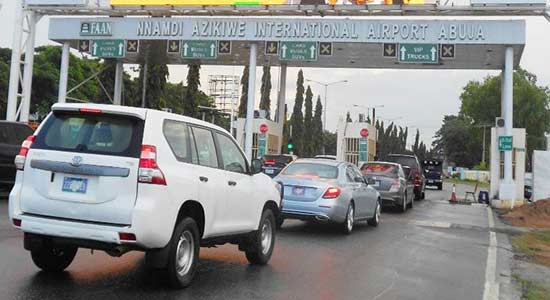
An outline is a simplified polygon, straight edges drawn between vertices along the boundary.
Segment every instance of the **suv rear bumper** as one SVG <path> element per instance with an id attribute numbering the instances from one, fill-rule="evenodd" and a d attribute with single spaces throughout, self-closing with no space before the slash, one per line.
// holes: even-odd
<path id="1" fill-rule="evenodd" d="M 132 243 L 132 242 L 121 241 L 119 237 L 119 232 L 130 233 L 134 233 L 129 226 L 124 226 L 96 224 L 89 222 L 82 222 L 30 215 L 23 214 L 13 217 L 22 220 L 20 229 L 24 232 L 42 236 L 47 236 L 72 239 L 78 239 L 94 241 L 118 245 Z"/>

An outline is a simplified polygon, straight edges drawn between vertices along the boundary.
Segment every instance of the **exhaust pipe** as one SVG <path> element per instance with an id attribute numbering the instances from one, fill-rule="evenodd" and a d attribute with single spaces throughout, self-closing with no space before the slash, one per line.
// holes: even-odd
<path id="1" fill-rule="evenodd" d="M 319 215 L 315 216 L 315 218 L 317 221 L 326 222 L 330 220 L 329 217 L 322 215 Z"/>

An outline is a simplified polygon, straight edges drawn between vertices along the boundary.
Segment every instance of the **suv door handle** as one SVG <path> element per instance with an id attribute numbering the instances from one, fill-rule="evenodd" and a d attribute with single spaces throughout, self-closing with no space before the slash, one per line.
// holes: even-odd
<path id="1" fill-rule="evenodd" d="M 203 176 L 200 176 L 199 178 L 201 182 L 208 182 L 208 178 Z"/>
<path id="2" fill-rule="evenodd" d="M 228 181 L 228 185 L 231 186 L 236 186 L 237 184 L 237 182 L 233 181 Z"/>

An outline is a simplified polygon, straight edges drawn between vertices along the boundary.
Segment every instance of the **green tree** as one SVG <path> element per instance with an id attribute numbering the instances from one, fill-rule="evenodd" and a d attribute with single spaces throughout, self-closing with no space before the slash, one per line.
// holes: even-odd
<path id="1" fill-rule="evenodd" d="M 544 133 L 550 131 L 550 89 L 546 87 L 539 86 L 535 75 L 520 68 L 513 75 L 514 82 L 513 93 L 514 102 L 513 105 L 514 109 L 513 124 L 515 128 L 525 128 L 527 135 L 527 150 L 528 158 L 530 158 L 533 150 L 544 149 L 545 143 Z M 489 76 L 481 82 L 477 81 L 471 81 L 464 88 L 463 92 L 460 97 L 461 103 L 461 107 L 460 114 L 471 120 L 471 125 L 479 125 L 494 124 L 495 118 L 500 116 L 501 100 L 501 76 Z"/>
<path id="2" fill-rule="evenodd" d="M 304 133 L 304 120 L 302 111 L 304 99 L 304 91 L 305 93 L 304 84 L 304 79 L 303 72 L 301 69 L 298 74 L 297 83 L 297 87 L 294 107 L 293 112 L 291 119 L 292 131 L 292 138 L 294 145 L 296 154 L 302 156 L 304 155 L 303 141 Z"/>
<path id="3" fill-rule="evenodd" d="M 263 73 L 261 81 L 262 82 L 261 86 L 260 109 L 266 111 L 266 118 L 270 119 L 271 103 L 270 94 L 271 96 L 271 91 L 272 87 L 271 78 L 270 66 L 264 66 L 263 69 Z"/>
<path id="4" fill-rule="evenodd" d="M 249 66 L 245 66 L 241 79 L 241 85 L 242 87 L 240 101 L 238 109 L 238 117 L 241 118 L 245 118 L 246 116 L 247 110 L 248 96 L 248 92 L 249 70 Z"/>
<path id="5" fill-rule="evenodd" d="M 323 138 L 325 150 L 325 154 L 328 155 L 336 155 L 337 153 L 337 134 L 328 131 L 324 131 Z"/>
<path id="6" fill-rule="evenodd" d="M 11 49 L 0 48 L 0 118 L 4 119 L 6 115 L 7 103 L 8 92 L 9 86 L 9 78 L 11 58 Z"/>
<path id="7" fill-rule="evenodd" d="M 323 125 L 322 119 L 323 109 L 320 96 L 319 95 L 316 103 L 315 112 L 313 118 L 312 126 L 313 128 L 313 132 L 312 136 L 314 137 L 313 142 L 313 148 L 314 154 L 321 153 L 324 142 Z"/>
<path id="8" fill-rule="evenodd" d="M 463 116 L 458 116 L 450 115 L 444 117 L 442 127 L 436 132 L 435 139 L 432 145 L 435 153 L 443 153 L 446 158 L 451 162 L 454 162 L 456 165 L 466 167 L 472 167 L 478 163 L 481 159 L 481 140 L 479 137 L 480 131 L 471 126 L 471 121 Z"/>
<path id="9" fill-rule="evenodd" d="M 416 133 L 414 143 L 412 147 L 412 150 L 415 155 L 417 154 L 420 148 L 420 132 L 418 128 L 416 131 Z"/>
<path id="10" fill-rule="evenodd" d="M 195 63 L 188 65 L 189 70 L 187 76 L 187 87 L 184 100 L 184 115 L 192 117 L 198 117 L 198 106 L 199 104 L 197 96 L 199 91 L 200 81 L 200 65 Z"/>
<path id="11" fill-rule="evenodd" d="M 304 105 L 305 109 L 304 122 L 304 127 L 303 150 L 303 157 L 311 157 L 315 154 L 313 142 L 314 136 L 313 137 L 314 132 L 313 119 L 313 94 L 310 86 L 307 86 L 305 101 Z"/>

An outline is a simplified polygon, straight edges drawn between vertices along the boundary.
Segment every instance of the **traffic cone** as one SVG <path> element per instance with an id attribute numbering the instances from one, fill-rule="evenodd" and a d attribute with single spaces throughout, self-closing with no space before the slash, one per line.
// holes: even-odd
<path id="1" fill-rule="evenodd" d="M 453 186 L 451 196 L 450 202 L 457 202 L 456 191 L 456 186 L 454 183 Z"/>

